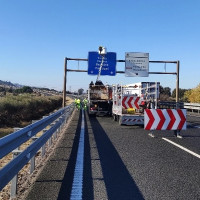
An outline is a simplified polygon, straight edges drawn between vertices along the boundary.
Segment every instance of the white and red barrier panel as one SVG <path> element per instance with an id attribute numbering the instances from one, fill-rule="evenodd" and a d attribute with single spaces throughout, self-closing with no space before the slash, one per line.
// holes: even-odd
<path id="1" fill-rule="evenodd" d="M 134 119 L 128 118 L 123 118 L 122 122 L 125 123 L 129 122 L 142 123 L 144 122 L 144 119 L 140 119 L 139 117 L 139 119 L 133 118 Z"/>
<path id="2" fill-rule="evenodd" d="M 139 124 L 137 125 L 141 124 L 139 125 L 144 125 L 144 116 L 140 115 L 133 115 L 125 116 L 127 115 L 122 115 L 121 118 L 121 124 L 132 125 L 134 125 Z"/>
<path id="3" fill-rule="evenodd" d="M 144 129 L 149 130 L 186 130 L 186 109 L 145 109 L 144 114 Z"/>
<path id="4" fill-rule="evenodd" d="M 124 96 L 122 100 L 122 106 L 126 109 L 130 108 L 134 108 L 139 109 L 139 105 L 141 104 L 141 98 L 136 96 Z"/>

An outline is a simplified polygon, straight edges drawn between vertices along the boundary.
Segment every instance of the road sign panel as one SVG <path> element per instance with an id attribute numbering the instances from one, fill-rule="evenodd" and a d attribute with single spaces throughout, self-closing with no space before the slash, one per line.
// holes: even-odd
<path id="1" fill-rule="evenodd" d="M 122 105 L 125 109 L 132 108 L 139 109 L 139 105 L 141 104 L 141 98 L 136 96 L 124 96 L 122 100 Z"/>
<path id="2" fill-rule="evenodd" d="M 148 77 L 149 75 L 149 53 L 141 53 L 127 52 L 129 53 L 125 53 L 125 74 L 126 76 L 137 77 Z"/>
<path id="3" fill-rule="evenodd" d="M 100 76 L 101 75 L 105 75 L 114 76 L 116 75 L 116 53 L 114 52 L 106 52 L 108 53 L 104 55 L 104 58 L 97 52 L 89 52 L 88 59 L 88 74 L 91 75 L 98 75 L 100 66 L 101 66 L 102 61 L 102 57 L 103 59 L 103 63 Z"/>
<path id="4" fill-rule="evenodd" d="M 149 130 L 186 130 L 186 109 L 145 109 L 144 116 L 144 129 Z"/>

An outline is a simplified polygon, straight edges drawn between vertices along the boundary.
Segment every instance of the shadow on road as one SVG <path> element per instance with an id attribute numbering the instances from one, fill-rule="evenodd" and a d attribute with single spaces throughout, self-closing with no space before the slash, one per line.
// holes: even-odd
<path id="1" fill-rule="evenodd" d="M 89 136 L 88 129 L 87 120 L 86 120 L 85 121 L 85 141 L 84 158 L 84 174 L 83 181 L 84 179 L 83 186 L 83 199 L 89 200 L 93 200 L 94 199 L 93 184 L 92 176 L 92 172 L 91 165 L 92 167 L 91 160 L 91 156 L 89 140 Z M 84 111 L 85 119 L 86 119 L 86 117 L 86 115 Z"/>
<path id="2" fill-rule="evenodd" d="M 140 191 L 123 162 L 114 146 L 110 140 L 106 133 L 96 118 L 90 118 L 91 124 L 93 131 L 101 163 L 102 170 L 108 197 L 109 200 L 126 200 L 131 199 L 131 200 L 135 199 L 140 200 L 144 199 Z"/>

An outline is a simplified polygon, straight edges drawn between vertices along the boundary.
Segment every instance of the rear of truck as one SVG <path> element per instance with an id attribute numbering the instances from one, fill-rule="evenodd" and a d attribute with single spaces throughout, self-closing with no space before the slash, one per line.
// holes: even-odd
<path id="1" fill-rule="evenodd" d="M 158 84 L 154 82 L 155 84 L 148 82 L 140 82 L 140 83 L 129 85 L 119 86 L 121 85 L 114 85 L 112 90 L 113 92 L 112 97 L 113 95 L 113 105 L 112 112 L 113 118 L 114 120 L 119 122 L 120 126 L 121 124 L 130 125 L 144 125 L 144 109 L 148 108 L 152 108 L 157 100 L 158 95 L 159 91 L 159 84 Z M 152 88 L 154 88 L 155 87 L 154 95 Z M 151 93 L 147 92 L 151 91 Z"/>
<path id="2" fill-rule="evenodd" d="M 110 115 L 112 112 L 112 96 L 111 98 L 112 92 L 112 88 L 108 86 L 102 85 L 104 84 L 100 85 L 94 84 L 96 85 L 91 85 L 89 86 L 88 95 L 88 111 L 89 115 L 97 115 L 101 116 L 106 115 Z"/>

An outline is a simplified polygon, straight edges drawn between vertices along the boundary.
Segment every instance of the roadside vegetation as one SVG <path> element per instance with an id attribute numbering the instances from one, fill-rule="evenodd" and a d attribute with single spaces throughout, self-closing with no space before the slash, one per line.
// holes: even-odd
<path id="1" fill-rule="evenodd" d="M 39 96 L 35 94 L 23 93 L 18 94 L 14 93 L 7 93 L 6 96 L 0 97 L 0 137 L 1 137 L 11 132 L 13 127 L 23 127 L 31 123 L 31 121 L 35 119 L 39 119 L 43 116 L 48 114 L 56 109 L 60 108 L 62 105 L 62 97 L 60 96 Z"/>
<path id="2" fill-rule="evenodd" d="M 200 103 L 200 83 L 198 86 L 192 89 L 179 89 L 179 94 L 180 100 L 181 102 L 196 103 Z M 171 89 L 168 87 L 164 87 L 160 86 L 160 100 L 163 101 L 175 101 L 176 95 L 176 89 L 174 89 L 171 93 Z"/>
<path id="3" fill-rule="evenodd" d="M 200 83 L 196 88 L 189 90 L 184 93 L 184 95 L 188 102 L 195 103 L 200 103 Z"/>

